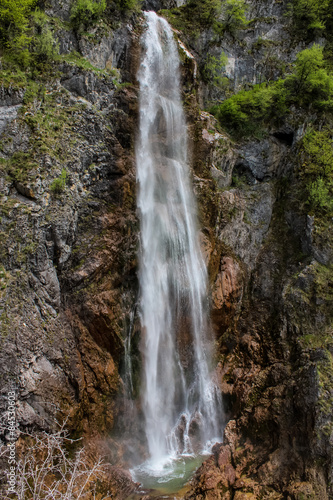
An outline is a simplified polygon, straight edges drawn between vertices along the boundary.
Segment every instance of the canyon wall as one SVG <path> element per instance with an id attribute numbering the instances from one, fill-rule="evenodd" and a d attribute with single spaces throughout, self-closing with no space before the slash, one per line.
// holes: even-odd
<path id="1" fill-rule="evenodd" d="M 290 35 L 290 18 L 286 17 L 287 2 L 269 2 L 251 0 L 247 14 L 252 23 L 234 33 L 226 32 L 218 42 L 210 26 L 197 30 L 175 23 L 182 62 L 183 96 L 189 131 L 194 188 L 199 204 L 201 240 L 209 272 L 212 318 L 216 342 L 216 375 L 224 400 L 226 428 L 223 445 L 216 445 L 211 456 L 197 472 L 185 497 L 189 499 L 325 499 L 332 498 L 333 457 L 332 452 L 332 223 L 310 214 L 300 200 L 298 172 L 303 159 L 299 148 L 312 113 L 293 109 L 279 125 L 270 124 L 261 138 L 231 138 L 207 110 L 211 104 L 264 79 L 277 79 L 307 43 Z M 0 170 L 1 241 L 0 296 L 1 343 L 1 390 L 4 397 L 13 381 L 18 385 L 17 417 L 21 430 L 53 430 L 56 421 L 66 420 L 72 434 L 100 442 L 111 464 L 126 463 L 121 445 L 110 436 L 117 431 L 126 434 L 126 408 L 124 362 L 126 335 L 131 334 L 134 396 L 138 394 L 140 367 L 140 332 L 136 309 L 138 290 L 137 274 L 138 230 L 134 149 L 137 132 L 138 109 L 136 76 L 140 55 L 140 36 L 143 21 L 140 12 L 121 17 L 106 27 L 97 24 L 82 35 L 68 28 L 70 5 L 52 0 L 45 12 L 59 23 L 54 28 L 62 58 L 35 88 L 3 81 L 0 96 L 1 157 Z M 220 75 L 228 80 L 227 90 L 204 80 L 202 67 L 209 56 L 218 58 L 223 49 L 229 61 Z M 147 3 L 146 8 L 158 9 L 176 7 L 166 2 Z M 122 499 L 121 487 L 116 485 L 116 495 Z M 6 440 L 6 430 L 2 427 L 2 439 Z M 70 57 L 74 50 L 82 55 Z"/>

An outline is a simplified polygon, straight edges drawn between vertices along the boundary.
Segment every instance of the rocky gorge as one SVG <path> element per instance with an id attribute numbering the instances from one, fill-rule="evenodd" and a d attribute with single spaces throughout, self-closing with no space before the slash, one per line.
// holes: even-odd
<path id="1" fill-rule="evenodd" d="M 92 462 L 101 453 L 109 466 L 100 482 L 99 498 L 127 498 L 138 489 L 128 475 L 133 434 L 140 435 L 139 379 L 141 370 L 139 317 L 137 312 L 139 225 L 136 203 L 135 143 L 138 125 L 138 90 L 137 73 L 140 61 L 140 37 L 145 25 L 139 8 L 109 5 L 99 20 L 81 30 L 72 25 L 70 3 L 53 0 L 42 6 L 59 53 L 42 77 L 20 81 L 15 73 L 9 76 L 4 59 L 0 104 L 0 151 L 1 256 L 0 281 L 2 442 L 9 442 L 5 419 L 8 390 L 15 384 L 17 393 L 18 454 L 25 454 L 25 433 L 53 432 L 58 422 L 64 421 L 72 439 L 82 438 Z M 270 2 L 253 0 L 246 2 L 246 24 L 230 26 L 217 34 L 193 1 L 178 6 L 172 2 L 147 2 L 139 7 L 161 11 L 174 28 L 182 64 L 182 93 L 188 128 L 190 161 L 199 211 L 201 242 L 208 270 L 212 321 L 215 337 L 215 377 L 224 400 L 224 437 L 178 497 L 189 499 L 333 499 L 332 356 L 332 215 L 313 210 L 305 201 L 301 172 L 303 164 L 310 162 L 303 145 L 307 131 L 319 120 L 319 130 L 331 126 L 330 117 L 294 104 L 286 115 L 265 125 L 265 130 L 251 136 L 233 135 L 213 111 L 213 106 L 259 83 L 274 81 L 291 71 L 298 53 L 314 43 L 326 44 L 325 33 L 310 40 L 294 32 L 287 1 Z M 133 393 L 128 394 L 125 369 L 126 339 L 130 336 Z M 158 494 L 146 492 L 135 497 L 150 498 Z M 228 61 L 216 64 L 223 51 Z M 186 337 L 182 351 L 186 357 Z M 129 418 L 129 407 L 136 407 Z"/>

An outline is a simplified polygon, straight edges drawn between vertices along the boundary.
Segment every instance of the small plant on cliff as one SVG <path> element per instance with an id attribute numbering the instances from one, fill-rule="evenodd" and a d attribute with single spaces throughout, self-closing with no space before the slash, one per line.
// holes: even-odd
<path id="1" fill-rule="evenodd" d="M 286 115 L 290 106 L 295 105 L 307 109 L 312 107 L 325 115 L 333 112 L 333 77 L 328 68 L 323 56 L 323 48 L 317 45 L 298 53 L 292 74 L 273 83 L 256 85 L 250 91 L 242 91 L 226 100 L 214 110 L 222 126 L 237 137 L 253 135 L 272 120 L 277 122 Z"/>
<path id="2" fill-rule="evenodd" d="M 106 0 L 77 0 L 72 4 L 70 19 L 73 26 L 76 31 L 80 32 L 84 31 L 97 22 L 102 16 L 106 8 Z"/>
<path id="3" fill-rule="evenodd" d="M 48 62 L 52 62 L 56 57 L 59 51 L 59 46 L 54 39 L 53 34 L 50 28 L 48 16 L 43 12 L 41 10 L 37 9 L 32 16 L 34 35 L 31 42 L 30 49 L 34 57 L 34 60 L 37 66 L 43 66 Z"/>
<path id="4" fill-rule="evenodd" d="M 296 31 L 304 37 L 308 39 L 312 39 L 319 35 L 325 34 L 325 32 L 332 22 L 333 3 L 332 0 L 293 0 L 289 5 L 289 13 L 292 15 Z"/>
<path id="5" fill-rule="evenodd" d="M 53 194 L 57 195 L 61 194 L 64 190 L 66 185 L 67 174 L 65 169 L 62 169 L 61 175 L 57 178 L 53 180 L 50 186 L 50 189 Z"/>
<path id="6" fill-rule="evenodd" d="M 286 89 L 290 94 L 290 98 L 296 101 L 298 105 L 305 106 L 310 105 L 327 110 L 330 108 L 333 110 L 333 78 L 327 69 L 323 54 L 323 48 L 315 44 L 310 48 L 302 51 L 297 55 L 293 73 L 286 80 Z"/>
<path id="7" fill-rule="evenodd" d="M 182 31 L 191 37 L 196 37 L 202 31 L 206 29 L 212 28 L 215 33 L 219 37 L 223 36 L 224 32 L 228 30 L 231 34 L 235 35 L 236 30 L 244 28 L 247 24 L 245 15 L 247 8 L 244 0 L 214 0 L 189 0 L 185 5 L 169 10 L 162 11 L 163 14 L 174 27 Z"/>
<path id="8" fill-rule="evenodd" d="M 116 0 L 117 7 L 123 12 L 133 12 L 138 11 L 140 10 L 140 6 L 141 0 Z"/>
<path id="9" fill-rule="evenodd" d="M 305 185 L 305 189 L 308 197 L 308 204 L 312 210 L 329 216 L 333 216 L 333 130 L 326 125 L 321 131 L 310 129 L 304 137 L 302 143 L 302 150 L 305 157 L 300 174 L 300 176 Z"/>
<path id="10" fill-rule="evenodd" d="M 253 135 L 261 135 L 261 130 L 264 124 L 273 119 L 277 120 L 285 115 L 287 111 L 285 96 L 283 86 L 283 81 L 279 81 L 269 86 L 265 84 L 257 85 L 250 91 L 242 91 L 223 102 L 216 111 L 217 116 L 222 126 L 237 137 Z"/>
<path id="11" fill-rule="evenodd" d="M 234 35 L 237 30 L 245 28 L 248 22 L 246 19 L 245 15 L 248 8 L 244 1 L 245 0 L 226 0 L 222 3 L 221 10 L 221 16 L 223 20 L 220 26 L 215 28 L 219 31 L 222 28 L 223 31 L 227 31 Z"/>
<path id="12" fill-rule="evenodd" d="M 31 37 L 29 31 L 29 16 L 37 0 L 1 0 L 0 5 L 0 46 L 5 49 L 7 58 L 9 57 L 14 62 L 18 64 L 22 67 L 28 67 L 30 60 L 30 53 L 28 49 L 31 41 Z"/>
<path id="13" fill-rule="evenodd" d="M 225 78 L 221 75 L 228 61 L 226 54 L 222 50 L 220 57 L 216 57 L 210 54 L 208 54 L 205 64 L 201 72 L 203 79 L 206 83 L 210 83 L 218 87 L 224 86 Z"/>

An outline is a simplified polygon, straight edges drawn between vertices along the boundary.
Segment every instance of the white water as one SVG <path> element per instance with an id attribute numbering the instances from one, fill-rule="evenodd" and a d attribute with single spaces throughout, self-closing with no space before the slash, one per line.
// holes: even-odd
<path id="1" fill-rule="evenodd" d="M 210 379 L 209 324 L 207 317 L 207 276 L 198 238 L 196 204 L 192 192 L 187 159 L 187 130 L 180 97 L 179 64 L 178 50 L 170 26 L 153 12 L 147 12 L 146 16 L 147 28 L 142 37 L 143 55 L 138 75 L 140 86 L 140 127 L 136 155 L 139 190 L 138 201 L 141 223 L 141 250 L 140 275 L 144 378 L 142 404 L 145 420 L 145 429 L 150 459 L 144 466 L 157 472 L 168 468 L 168 464 L 181 455 L 198 454 L 221 434 L 218 392 Z"/>

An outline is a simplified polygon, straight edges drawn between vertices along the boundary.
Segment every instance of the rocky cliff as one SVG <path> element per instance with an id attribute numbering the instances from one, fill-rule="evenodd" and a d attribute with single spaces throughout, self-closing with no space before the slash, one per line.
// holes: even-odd
<path id="1" fill-rule="evenodd" d="M 304 157 L 302 142 L 314 112 L 295 107 L 278 123 L 269 123 L 258 137 L 231 137 L 207 108 L 254 84 L 282 77 L 309 40 L 292 34 L 291 18 L 286 16 L 287 2 L 250 1 L 246 13 L 248 23 L 217 32 L 201 13 L 196 17 L 196 1 L 182 6 L 147 2 L 146 8 L 160 9 L 175 28 L 180 41 L 184 103 L 187 114 L 194 185 L 199 204 L 202 244 L 209 270 L 212 318 L 216 341 L 217 378 L 224 400 L 226 429 L 223 444 L 215 446 L 213 455 L 198 470 L 184 497 L 215 499 L 333 499 L 332 410 L 332 219 L 312 213 L 301 197 L 303 186 L 299 174 Z M 17 417 L 20 430 L 52 430 L 56 422 L 68 418 L 67 425 L 73 435 L 85 437 L 91 443 L 103 437 L 103 451 L 112 465 L 126 460 L 121 444 L 109 436 L 115 431 L 125 432 L 121 423 L 126 413 L 124 362 L 126 336 L 131 335 L 134 386 L 140 373 L 139 328 L 136 318 L 138 229 L 134 153 L 137 122 L 137 71 L 140 54 L 139 39 L 143 21 L 139 13 L 112 11 L 115 19 L 97 22 L 83 31 L 70 26 L 70 4 L 53 1 L 45 7 L 61 54 L 52 67 L 34 83 L 8 78 L 5 70 L 0 95 L 1 157 L 0 161 L 1 243 L 0 292 L 2 405 L 6 406 L 6 393 L 13 382 L 17 384 Z M 114 497 L 123 498 L 122 487 L 115 480 Z M 224 51 L 228 63 L 211 67 Z M 1 439 L 6 440 L 5 424 Z"/>

